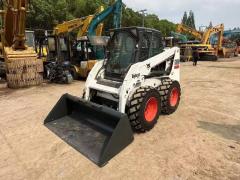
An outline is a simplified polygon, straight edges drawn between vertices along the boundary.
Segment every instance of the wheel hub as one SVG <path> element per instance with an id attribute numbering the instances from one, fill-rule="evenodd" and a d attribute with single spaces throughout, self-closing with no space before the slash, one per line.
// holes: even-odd
<path id="1" fill-rule="evenodd" d="M 158 110 L 158 102 L 156 98 L 155 97 L 151 97 L 147 102 L 145 107 L 144 116 L 146 120 L 146 121 L 150 122 L 154 120 L 157 114 Z"/>
<path id="2" fill-rule="evenodd" d="M 173 107 L 177 105 L 179 97 L 179 92 L 177 88 L 173 88 L 170 95 L 170 105 Z"/>

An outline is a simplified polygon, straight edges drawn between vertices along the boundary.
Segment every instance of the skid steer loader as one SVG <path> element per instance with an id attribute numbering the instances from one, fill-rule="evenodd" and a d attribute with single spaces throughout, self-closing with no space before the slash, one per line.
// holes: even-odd
<path id="1" fill-rule="evenodd" d="M 104 165 L 114 156 L 122 150 L 133 141 L 133 132 L 146 132 L 153 128 L 159 118 L 160 114 L 170 114 L 176 111 L 179 104 L 181 92 L 179 81 L 180 77 L 180 50 L 176 47 L 163 49 L 161 33 L 156 30 L 137 27 L 131 27 L 116 29 L 111 31 L 111 37 L 108 43 L 108 50 L 106 60 L 100 61 L 95 65 L 90 73 L 86 82 L 83 98 L 74 97 L 68 94 L 64 94 L 44 121 L 45 126 L 61 138 L 95 163 L 100 166 Z"/>

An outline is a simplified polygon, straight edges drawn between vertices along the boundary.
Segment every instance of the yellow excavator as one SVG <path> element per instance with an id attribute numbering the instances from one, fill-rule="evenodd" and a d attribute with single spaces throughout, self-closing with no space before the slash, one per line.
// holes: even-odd
<path id="1" fill-rule="evenodd" d="M 78 57 L 77 46 L 79 44 L 84 44 L 85 46 L 84 50 L 88 51 L 89 47 L 86 47 L 90 44 L 86 37 L 88 30 L 90 24 L 95 16 L 104 10 L 104 6 L 100 6 L 96 11 L 96 13 L 92 15 L 86 17 L 78 18 L 58 24 L 54 29 L 52 35 L 48 37 L 48 60 L 49 61 L 45 62 L 47 69 L 49 69 L 49 62 L 55 61 L 62 62 L 67 61 L 71 62 L 71 69 L 70 67 L 71 74 L 74 79 L 78 79 L 78 77 L 86 78 L 88 74 L 97 61 L 89 59 L 91 53 L 87 51 L 87 55 L 84 54 L 87 58 L 84 59 L 84 66 L 81 64 L 79 56 Z M 102 33 L 103 25 L 101 22 L 97 27 L 95 31 L 96 35 L 101 37 Z M 72 42 L 69 37 L 69 33 L 74 31 L 78 31 L 76 39 Z M 51 80 L 55 79 L 56 81 L 62 81 L 63 78 L 60 77 L 56 80 L 56 74 L 51 75 L 50 71 L 47 76 Z M 61 74 L 57 75 L 57 76 L 61 76 Z M 76 47 L 75 50 L 73 47 Z M 53 79 L 50 77 L 54 77 Z M 75 42 L 75 46 L 74 45 Z"/>
<path id="2" fill-rule="evenodd" d="M 188 52 L 188 54 L 193 54 L 194 51 L 197 51 L 200 57 L 200 59 L 205 60 L 217 60 L 219 56 L 220 57 L 229 57 L 229 54 L 234 54 L 236 49 L 232 48 L 223 47 L 223 42 L 224 24 L 221 24 L 211 28 L 207 28 L 204 33 L 193 29 L 182 24 L 177 25 L 177 31 L 180 33 L 189 33 L 199 41 L 198 43 L 194 42 L 185 43 L 180 45 L 181 49 L 181 52 L 183 59 L 186 57 L 186 52 Z M 217 44 L 213 45 L 210 42 L 210 37 L 215 34 L 217 34 L 218 38 Z M 190 49 L 191 51 L 188 50 Z"/>
<path id="3" fill-rule="evenodd" d="M 201 60 L 217 60 L 218 58 L 217 51 L 212 46 L 209 42 L 210 37 L 213 33 L 217 33 L 216 30 L 217 28 L 206 29 L 208 30 L 204 32 L 204 33 L 191 28 L 187 26 L 182 24 L 178 24 L 177 28 L 177 32 L 180 33 L 187 33 L 193 36 L 197 41 L 190 41 L 186 43 L 180 44 L 181 54 L 181 59 L 184 61 L 186 61 L 186 59 L 190 60 L 195 57 L 193 57 L 194 51 L 197 51 Z"/>
<path id="4" fill-rule="evenodd" d="M 177 27 L 177 32 L 180 33 L 187 33 L 191 35 L 196 39 L 198 40 L 202 40 L 203 32 L 198 31 L 194 29 L 183 24 L 178 24 Z"/>
<path id="5" fill-rule="evenodd" d="M 74 20 L 67 21 L 57 25 L 54 29 L 53 34 L 54 35 L 58 36 L 63 35 L 67 33 L 69 33 L 75 30 L 78 30 L 78 34 L 77 37 L 78 39 L 82 37 L 87 35 L 88 28 L 94 17 L 95 16 L 105 10 L 103 6 L 100 6 L 96 11 L 96 13 L 92 15 L 90 15 L 86 17 L 73 19 Z M 101 36 L 103 27 L 103 23 L 99 24 L 96 30 L 96 32 L 97 36 Z"/>
<path id="6" fill-rule="evenodd" d="M 82 78 L 86 78 L 93 67 L 97 61 L 97 60 L 105 58 L 104 48 L 106 45 L 109 38 L 102 36 L 103 25 L 103 21 L 112 14 L 114 15 L 113 25 L 115 28 L 119 28 L 121 23 L 122 0 L 115 0 L 110 6 L 105 9 L 101 6 L 98 9 L 94 15 L 90 15 L 86 17 L 74 19 L 75 20 L 68 21 L 58 25 L 54 28 L 53 37 L 48 38 L 49 50 L 49 56 L 56 57 L 55 59 L 58 61 L 70 61 L 72 65 L 71 70 L 71 74 L 74 79 Z M 70 41 L 68 34 L 74 30 L 78 30 L 78 34 L 76 40 L 73 42 Z"/>
<path id="7" fill-rule="evenodd" d="M 3 54 L 6 67 L 6 76 L 9 89 L 10 88 L 18 88 L 41 84 L 43 79 L 41 73 L 43 70 L 43 66 L 41 61 L 37 59 L 37 55 L 32 47 L 28 47 L 25 42 L 26 40 L 25 30 L 26 14 L 29 4 L 29 0 L 6 0 L 1 2 L 1 6 L 2 5 L 0 13 L 2 18 L 1 29 L 1 47 Z"/>

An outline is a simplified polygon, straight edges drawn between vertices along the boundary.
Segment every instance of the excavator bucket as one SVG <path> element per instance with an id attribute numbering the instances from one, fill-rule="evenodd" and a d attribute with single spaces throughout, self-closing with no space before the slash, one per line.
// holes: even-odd
<path id="1" fill-rule="evenodd" d="M 74 148 L 92 161 L 96 164 L 101 167 L 105 165 L 108 161 L 122 150 L 127 146 L 133 141 L 133 134 L 127 115 L 121 113 L 109 108 L 92 103 L 70 95 L 68 94 L 63 95 L 44 121 L 44 125 L 49 129 Z"/>

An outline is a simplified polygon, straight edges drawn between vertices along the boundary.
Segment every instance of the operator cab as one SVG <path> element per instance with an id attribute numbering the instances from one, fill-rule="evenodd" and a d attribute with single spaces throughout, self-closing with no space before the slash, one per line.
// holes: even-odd
<path id="1" fill-rule="evenodd" d="M 161 32 L 153 29 L 138 27 L 130 27 L 128 28 L 123 28 L 119 29 L 111 30 L 110 35 L 111 37 L 107 48 L 109 52 L 107 59 L 105 63 L 105 79 L 117 81 L 124 81 L 125 76 L 132 64 L 144 61 L 156 55 L 160 54 L 163 50 L 162 37 Z"/>

